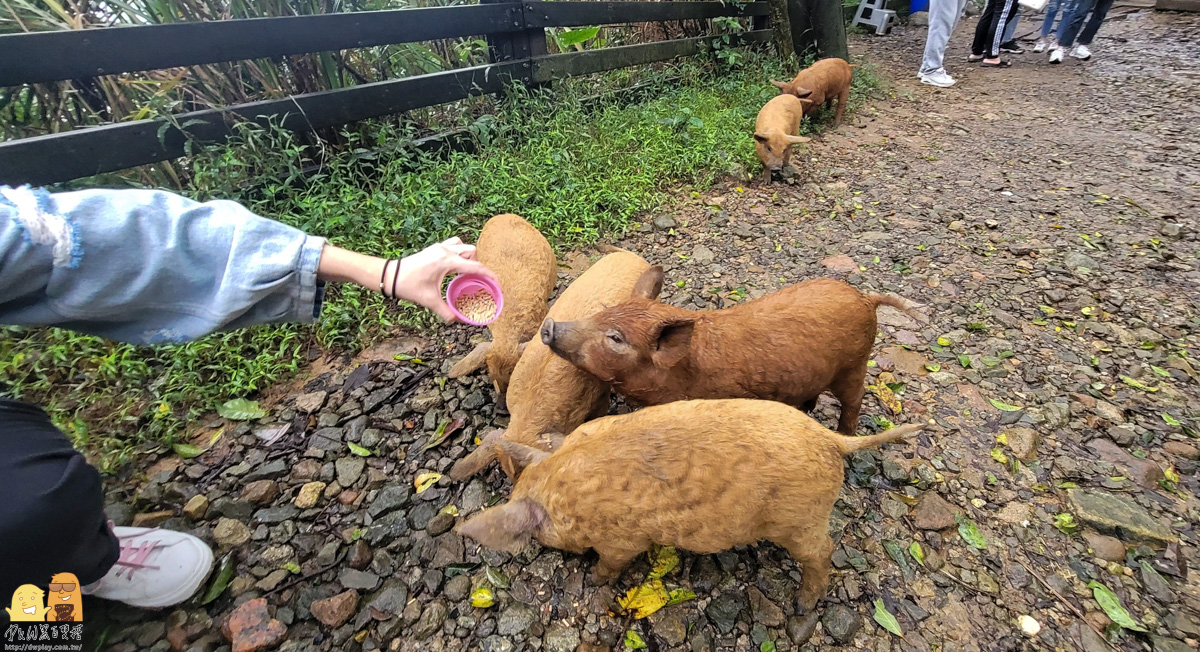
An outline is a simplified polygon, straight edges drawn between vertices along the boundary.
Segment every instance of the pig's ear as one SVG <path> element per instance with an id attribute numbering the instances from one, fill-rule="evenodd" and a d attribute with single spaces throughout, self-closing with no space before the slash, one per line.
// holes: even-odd
<path id="1" fill-rule="evenodd" d="M 520 343 L 517 348 L 518 355 L 523 355 L 531 340 L 528 340 Z"/>
<path id="2" fill-rule="evenodd" d="M 754 133 L 754 140 L 765 143 L 769 140 L 769 136 L 767 134 L 759 132 Z"/>
<path id="3" fill-rule="evenodd" d="M 787 83 L 778 81 L 772 80 L 771 79 L 770 83 L 781 90 L 785 89 L 786 85 L 786 84 Z"/>
<path id="4" fill-rule="evenodd" d="M 544 450 L 514 442 L 506 440 L 500 440 L 498 446 L 505 453 L 520 467 L 524 469 L 549 457 L 550 453 Z"/>
<path id="5" fill-rule="evenodd" d="M 653 355 L 656 364 L 665 367 L 671 367 L 687 356 L 694 327 L 694 320 L 689 318 L 664 321 L 659 327 L 659 331 L 657 335 L 657 349 Z"/>
<path id="6" fill-rule="evenodd" d="M 806 143 L 811 141 L 811 139 L 807 137 L 787 135 L 786 138 L 790 144 Z"/>
<path id="7" fill-rule="evenodd" d="M 662 267 L 655 265 L 644 271 L 635 284 L 632 294 L 632 298 L 637 298 L 653 300 L 657 299 L 662 290 L 664 275 Z"/>
<path id="8" fill-rule="evenodd" d="M 805 98 L 812 94 L 812 90 L 807 88 L 801 87 L 797 87 L 793 93 L 797 98 Z"/>
<path id="9" fill-rule="evenodd" d="M 492 342 L 485 342 L 478 345 L 466 356 L 452 367 L 448 375 L 449 378 L 453 379 L 470 374 L 479 369 L 485 364 L 487 354 L 490 350 Z"/>
<path id="10" fill-rule="evenodd" d="M 529 544 L 531 537 L 548 518 L 543 507 L 530 499 L 522 498 L 484 511 L 457 527 L 457 533 L 475 540 L 486 547 L 506 551 L 516 556 Z"/>

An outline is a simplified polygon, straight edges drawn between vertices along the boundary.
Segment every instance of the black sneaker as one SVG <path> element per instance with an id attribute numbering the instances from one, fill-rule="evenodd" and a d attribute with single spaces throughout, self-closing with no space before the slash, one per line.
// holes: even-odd
<path id="1" fill-rule="evenodd" d="M 1009 42 L 1001 44 L 1000 48 L 1000 52 L 1014 54 L 1022 54 L 1026 51 L 1018 45 L 1015 41 L 1009 41 Z"/>

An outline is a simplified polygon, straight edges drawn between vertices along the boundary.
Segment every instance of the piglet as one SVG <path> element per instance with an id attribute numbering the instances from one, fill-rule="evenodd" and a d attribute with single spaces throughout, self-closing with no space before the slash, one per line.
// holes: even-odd
<path id="1" fill-rule="evenodd" d="M 474 372 L 485 363 L 496 392 L 496 406 L 505 409 L 506 395 L 511 376 L 525 345 L 537 335 L 538 329 L 548 310 L 548 301 L 557 280 L 556 262 L 552 248 L 540 232 L 518 215 L 502 214 L 491 218 L 485 225 L 476 244 L 478 259 L 498 277 L 504 297 L 504 308 L 498 319 L 488 326 L 493 340 L 479 345 L 451 369 L 448 377 L 457 378 Z"/>
<path id="2" fill-rule="evenodd" d="M 837 435 L 796 409 L 778 402 L 733 399 L 678 402 L 587 422 L 568 437 L 554 453 L 504 442 L 509 453 L 527 464 L 507 504 L 483 511 L 460 526 L 457 531 L 488 547 L 518 554 L 534 537 L 540 544 L 580 554 L 590 548 L 600 555 L 593 577 L 599 584 L 615 578 L 630 561 L 654 544 L 674 546 L 701 554 L 709 554 L 767 539 L 788 550 L 800 564 L 804 575 L 798 601 L 805 609 L 811 609 L 826 590 L 833 543 L 828 533 L 829 517 L 843 483 L 843 457 L 854 451 L 898 440 L 923 428 L 922 424 L 903 425 L 876 436 L 848 437 Z"/>
<path id="3" fill-rule="evenodd" d="M 771 172 L 782 170 L 789 162 L 792 144 L 809 142 L 809 138 L 797 135 L 804 112 L 804 105 L 811 100 L 797 98 L 791 95 L 780 95 L 768 101 L 758 114 L 754 136 L 756 143 L 756 154 L 764 167 L 764 178 L 769 179 Z"/>
<path id="4" fill-rule="evenodd" d="M 750 302 L 715 311 L 694 311 L 660 303 L 648 292 L 638 292 L 634 299 L 572 323 L 548 318 L 541 328 L 541 339 L 554 353 L 611 384 L 616 392 L 647 405 L 697 398 L 753 398 L 776 400 L 811 411 L 819 394 L 828 390 L 842 403 L 838 429 L 844 435 L 854 435 L 860 411 L 868 360 L 877 334 L 876 308 L 882 304 L 911 312 L 913 306 L 901 298 L 862 293 L 848 284 L 832 279 L 814 279 L 790 286 Z M 662 268 L 656 266 L 647 271 L 636 287 L 651 289 L 663 285 Z"/>
<path id="5" fill-rule="evenodd" d="M 536 339 L 528 345 L 514 369 L 508 389 L 508 405 L 512 418 L 507 429 L 493 431 L 484 437 L 479 447 L 452 467 L 450 475 L 452 479 L 461 480 L 480 471 L 494 459 L 499 459 L 506 474 L 514 481 L 519 475 L 522 467 L 498 446 L 504 440 L 526 445 L 550 447 L 565 433 L 570 432 L 586 420 L 607 414 L 611 398 L 609 384 L 554 355 L 541 340 Z M 649 264 L 637 255 L 625 250 L 604 256 L 568 287 L 549 311 L 550 319 L 585 319 L 607 306 L 628 300 Z M 661 289 L 661 280 L 658 289 L 650 288 L 655 297 Z"/>
<path id="6" fill-rule="evenodd" d="M 792 95 L 798 98 L 807 99 L 812 102 L 805 107 L 805 113 L 815 111 L 822 103 L 829 107 L 836 97 L 838 102 L 834 123 L 835 128 L 841 124 L 849 97 L 853 72 L 850 64 L 841 58 L 825 58 L 817 61 L 810 67 L 799 72 L 794 79 L 789 82 L 771 81 L 771 84 L 779 88 L 782 94 Z"/>

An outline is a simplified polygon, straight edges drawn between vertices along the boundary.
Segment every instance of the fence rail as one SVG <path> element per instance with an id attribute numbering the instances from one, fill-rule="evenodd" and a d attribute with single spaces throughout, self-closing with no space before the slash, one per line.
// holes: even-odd
<path id="1" fill-rule="evenodd" d="M 446 7 L 80 30 L 0 36 L 0 87 L 214 63 L 449 38 L 487 36 L 492 64 L 176 115 L 170 120 L 152 119 L 106 125 L 0 143 L 0 183 L 44 185 L 138 166 L 183 156 L 188 138 L 204 143 L 220 142 L 230 136 L 233 118 L 256 121 L 275 116 L 287 130 L 303 131 L 339 125 L 501 91 L 506 83 L 538 84 L 557 79 L 694 55 L 712 47 L 715 35 L 559 54 L 547 54 L 545 28 L 716 18 L 724 16 L 755 17 L 755 29 L 739 36 L 736 44 L 765 43 L 771 34 L 765 28 L 766 2 L 737 5 L 714 2 L 560 2 L 526 1 Z"/>

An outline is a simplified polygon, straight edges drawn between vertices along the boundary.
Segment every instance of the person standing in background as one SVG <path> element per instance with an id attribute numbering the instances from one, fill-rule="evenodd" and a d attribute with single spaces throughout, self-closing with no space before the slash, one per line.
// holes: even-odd
<path id="1" fill-rule="evenodd" d="M 1011 66 L 1010 62 L 1000 58 L 1000 50 L 1008 24 L 1016 13 L 1018 8 L 1017 0 L 988 0 L 976 28 L 969 62 L 982 62 L 983 67 L 1004 68 Z"/>
<path id="2" fill-rule="evenodd" d="M 1075 0 L 1064 13 L 1058 27 L 1057 42 L 1049 54 L 1049 63 L 1061 64 L 1068 52 L 1071 57 L 1084 61 L 1089 60 L 1092 55 L 1089 47 L 1113 4 L 1113 0 Z M 1087 25 L 1082 25 L 1087 17 Z M 1074 43 L 1078 35 L 1078 44 Z"/>
<path id="3" fill-rule="evenodd" d="M 1003 36 L 1003 41 L 1000 47 L 1001 53 L 1022 54 L 1026 51 L 1015 41 L 1015 31 L 1020 21 L 1021 15 L 1018 11 L 1008 25 Z"/>
<path id="4" fill-rule="evenodd" d="M 966 0 L 930 0 L 927 41 L 918 77 L 922 83 L 944 88 L 953 86 L 957 81 L 945 71 L 943 64 L 945 51 L 949 40 L 961 17 L 965 8 Z"/>
<path id="5" fill-rule="evenodd" d="M 1055 47 L 1057 41 L 1056 37 L 1051 33 L 1054 32 L 1055 20 L 1059 13 L 1060 5 L 1060 0 L 1049 0 L 1046 9 L 1046 15 L 1042 24 L 1040 36 L 1033 48 L 1033 52 L 1040 53 Z"/>

